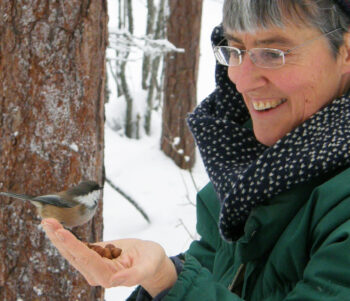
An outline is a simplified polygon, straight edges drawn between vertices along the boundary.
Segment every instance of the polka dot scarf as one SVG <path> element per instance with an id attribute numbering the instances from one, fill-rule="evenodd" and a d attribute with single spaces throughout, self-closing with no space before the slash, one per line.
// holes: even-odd
<path id="1" fill-rule="evenodd" d="M 205 99 L 188 117 L 188 123 L 198 146 L 208 174 L 222 204 L 220 219 L 220 230 L 223 237 L 227 240 L 235 240 L 241 235 L 245 222 L 253 208 L 276 195 L 291 188 L 297 184 L 309 181 L 313 178 L 350 165 L 350 99 L 348 94 L 334 100 L 327 106 L 315 114 L 309 119 L 270 147 L 266 147 L 257 141 L 252 130 L 242 126 L 250 117 L 241 96 L 227 77 L 227 66 L 216 65 L 216 78 L 217 86 L 214 92 Z M 218 27 L 213 32 L 212 39 L 215 45 L 222 40 L 222 28 Z"/>
<path id="2" fill-rule="evenodd" d="M 350 13 L 350 1 L 348 0 L 335 0 L 336 3 L 342 8 L 345 13 L 349 15 Z"/>

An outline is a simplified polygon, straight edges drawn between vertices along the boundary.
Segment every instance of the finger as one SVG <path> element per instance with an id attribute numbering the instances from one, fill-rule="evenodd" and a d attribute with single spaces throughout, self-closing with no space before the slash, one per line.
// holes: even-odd
<path id="1" fill-rule="evenodd" d="M 76 264 L 74 256 L 68 251 L 67 246 L 64 242 L 66 234 L 65 231 L 62 226 L 61 227 L 57 221 L 51 219 L 47 219 L 42 221 L 42 224 L 45 231 L 47 235 L 53 244 L 58 250 L 63 257 L 69 261 L 69 263 L 81 273 L 90 285 L 98 285 L 92 277 L 88 274 L 86 270 L 83 270 Z M 62 232 L 58 235 L 57 236 L 57 231 L 61 230 L 62 228 Z"/>
<path id="2" fill-rule="evenodd" d="M 70 256 L 70 255 L 65 248 L 65 246 L 61 241 L 56 235 L 56 231 L 63 228 L 62 226 L 57 220 L 50 218 L 46 219 L 43 219 L 41 223 L 46 233 L 46 234 L 55 247 L 56 247 L 63 257 L 65 257 L 68 261 Z"/>
<path id="3" fill-rule="evenodd" d="M 93 270 L 94 266 L 90 267 L 92 262 L 93 263 L 101 258 L 93 251 L 88 248 L 82 243 L 73 235 L 68 231 L 63 228 L 56 220 L 52 219 L 43 220 L 42 225 L 51 241 L 61 254 L 64 257 L 70 262 L 70 264 L 80 272 L 88 282 L 91 285 L 103 285 L 103 280 L 100 279 L 95 275 Z"/>
<path id="4" fill-rule="evenodd" d="M 46 218 L 41 221 L 41 225 L 42 225 L 44 229 L 47 228 L 48 228 L 53 231 L 63 228 L 63 227 L 56 219 L 52 218 Z"/>
<path id="5" fill-rule="evenodd" d="M 99 254 L 92 250 L 88 248 L 85 244 L 78 240 L 76 238 L 72 233 L 63 229 L 57 230 L 57 235 L 63 236 L 63 241 L 66 246 L 66 250 L 70 259 L 70 263 L 80 271 L 88 281 L 92 283 L 96 283 L 104 287 L 109 287 L 109 280 L 112 275 L 117 272 L 117 268 L 112 260 L 104 260 Z"/>
<path id="6" fill-rule="evenodd" d="M 59 235 L 64 234 L 64 243 L 68 246 L 67 250 L 70 254 L 73 259 L 78 263 L 88 267 L 89 268 L 96 268 L 96 271 L 100 271 L 101 267 L 107 268 L 101 272 L 106 272 L 110 271 L 115 273 L 116 271 L 112 262 L 102 260 L 103 258 L 96 252 L 87 247 L 86 245 L 76 238 L 73 234 L 68 231 L 64 230 L 58 230 L 57 233 Z"/>
<path id="7" fill-rule="evenodd" d="M 46 233 L 46 234 L 53 244 L 66 259 L 69 260 L 71 256 L 66 249 L 66 245 L 62 242 L 63 237 L 58 237 L 57 235 L 57 231 L 61 229 L 63 229 L 62 225 L 58 223 L 55 219 L 46 219 L 42 221 L 42 225 Z"/>
<path id="8" fill-rule="evenodd" d="M 140 284 L 144 277 L 143 272 L 137 267 L 132 267 L 130 268 L 121 270 L 117 273 L 111 276 L 110 280 L 111 286 L 132 286 Z"/>
<path id="9" fill-rule="evenodd" d="M 108 264 L 113 264 L 114 268 L 115 268 L 115 272 L 114 273 L 116 272 L 117 273 L 122 270 L 126 269 L 126 267 L 124 266 L 119 262 L 114 259 L 111 259 L 113 260 L 103 257 L 102 260 L 103 260 Z"/>

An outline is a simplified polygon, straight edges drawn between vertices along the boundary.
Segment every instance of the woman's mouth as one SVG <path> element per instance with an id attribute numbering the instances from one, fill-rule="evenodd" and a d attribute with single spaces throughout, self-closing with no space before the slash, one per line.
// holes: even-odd
<path id="1" fill-rule="evenodd" d="M 279 100 L 263 101 L 253 101 L 253 108 L 257 111 L 265 111 L 270 109 L 275 108 L 280 105 L 287 101 L 287 100 L 288 99 L 284 98 Z"/>

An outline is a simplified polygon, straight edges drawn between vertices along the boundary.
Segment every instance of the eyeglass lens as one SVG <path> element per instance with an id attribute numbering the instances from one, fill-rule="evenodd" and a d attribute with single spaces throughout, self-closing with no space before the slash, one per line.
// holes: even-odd
<path id="1" fill-rule="evenodd" d="M 282 51 L 277 49 L 263 48 L 253 48 L 248 51 L 240 50 L 237 48 L 225 46 L 220 46 L 215 48 L 215 55 L 220 64 L 228 66 L 237 66 L 241 64 L 242 60 L 242 54 L 247 51 L 250 57 L 250 58 L 255 65 L 266 68 L 276 68 L 282 66 L 284 63 L 284 55 Z"/>

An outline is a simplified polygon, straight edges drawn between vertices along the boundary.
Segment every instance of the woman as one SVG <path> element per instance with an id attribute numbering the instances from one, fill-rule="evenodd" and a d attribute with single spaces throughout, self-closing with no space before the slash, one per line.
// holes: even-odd
<path id="1" fill-rule="evenodd" d="M 225 0 L 223 25 L 215 29 L 212 36 L 214 52 L 219 63 L 216 71 L 217 89 L 187 118 L 211 181 L 197 196 L 198 218 L 197 229 L 202 238 L 192 243 L 189 250 L 183 254 L 170 259 L 166 256 L 162 247 L 155 243 L 136 240 L 117 240 L 112 243 L 123 249 L 122 256 L 115 262 L 101 258 L 78 241 L 53 220 L 43 220 L 47 234 L 60 251 L 85 277 L 91 285 L 113 286 L 141 284 L 129 300 L 233 300 L 350 300 L 350 150 L 350 98 L 348 93 L 350 82 L 350 37 L 347 31 L 350 24 L 350 1 L 316 0 L 285 0 L 277 1 L 255 0 Z"/>

